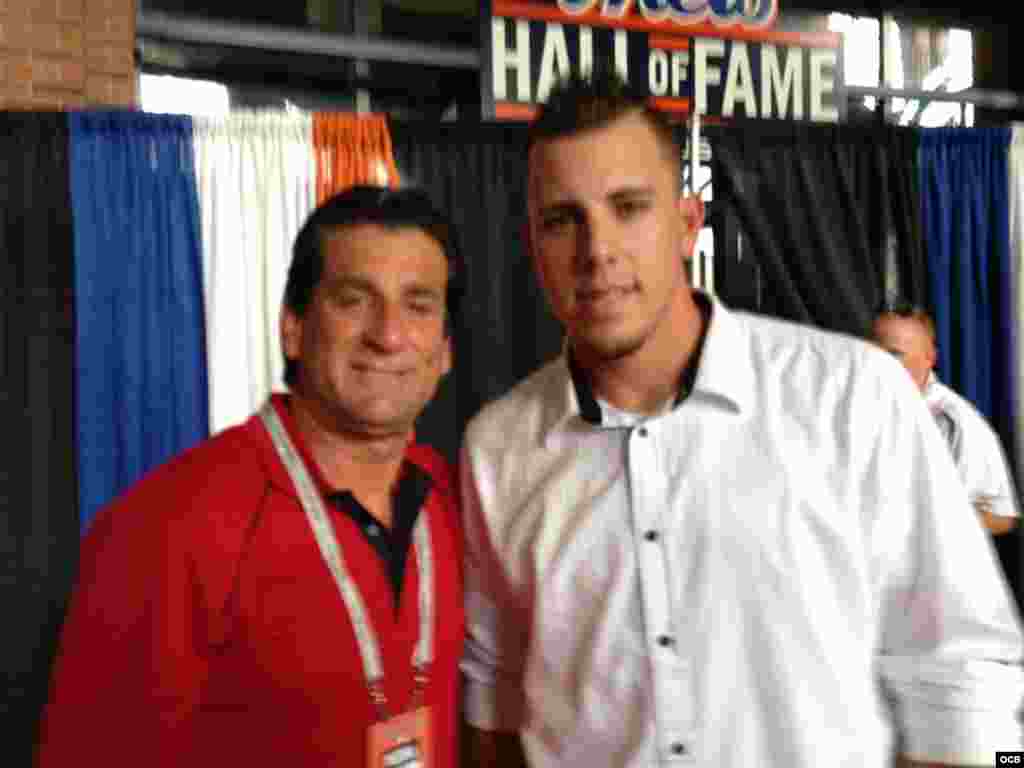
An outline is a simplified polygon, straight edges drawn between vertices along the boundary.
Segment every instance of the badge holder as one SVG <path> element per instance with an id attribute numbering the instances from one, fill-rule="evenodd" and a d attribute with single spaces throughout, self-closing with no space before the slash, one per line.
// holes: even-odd
<path id="1" fill-rule="evenodd" d="M 430 708 L 422 703 L 428 676 L 417 671 L 412 709 L 392 717 L 387 716 L 386 700 L 379 682 L 370 685 L 370 694 L 378 713 L 379 721 L 369 727 L 367 747 L 368 768 L 433 768 L 433 753 Z"/>

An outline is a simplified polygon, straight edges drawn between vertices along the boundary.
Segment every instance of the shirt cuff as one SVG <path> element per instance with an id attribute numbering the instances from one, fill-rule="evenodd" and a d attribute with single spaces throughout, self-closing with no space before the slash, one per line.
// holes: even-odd
<path id="1" fill-rule="evenodd" d="M 1022 749 L 1022 737 L 1020 724 L 1015 717 L 1003 714 L 979 713 L 948 711 L 915 712 L 905 720 L 904 754 L 908 759 L 921 762 L 935 762 L 953 765 L 993 765 L 996 751 L 1014 751 Z"/>
<path id="2" fill-rule="evenodd" d="M 469 725 L 480 730 L 491 731 L 517 731 L 522 723 L 523 704 L 521 694 L 517 691 L 506 693 L 499 693 L 499 689 L 493 685 L 482 683 L 467 677 L 465 681 L 464 696 L 465 718 Z"/>
<path id="3" fill-rule="evenodd" d="M 992 765 L 996 751 L 1021 750 L 1024 737 L 1020 720 L 1021 695 L 1021 672 L 1016 665 L 990 663 L 985 665 L 987 674 L 974 681 L 975 689 L 971 686 L 939 685 L 920 680 L 916 692 L 903 691 L 905 695 L 898 697 L 902 717 L 903 753 L 911 760 L 959 765 Z"/>

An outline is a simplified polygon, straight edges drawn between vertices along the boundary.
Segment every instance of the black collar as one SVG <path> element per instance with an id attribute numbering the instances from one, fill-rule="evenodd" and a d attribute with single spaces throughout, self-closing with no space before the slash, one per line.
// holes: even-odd
<path id="1" fill-rule="evenodd" d="M 699 339 L 693 355 L 681 374 L 679 380 L 679 387 L 672 407 L 680 405 L 692 391 L 695 383 L 703 350 L 712 311 L 711 301 L 703 294 L 694 291 L 693 296 L 703 318 L 704 331 Z M 602 424 L 602 412 L 595 396 L 586 372 L 577 362 L 570 347 L 568 353 L 568 367 L 579 407 L 581 417 L 590 424 L 597 425 Z"/>

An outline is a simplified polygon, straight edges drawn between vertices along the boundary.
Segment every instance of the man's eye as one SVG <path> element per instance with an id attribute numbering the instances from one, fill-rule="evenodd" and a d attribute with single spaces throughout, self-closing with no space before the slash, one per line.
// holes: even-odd
<path id="1" fill-rule="evenodd" d="M 638 214 L 645 210 L 649 207 L 649 203 L 645 200 L 635 199 L 628 199 L 620 201 L 616 206 L 616 209 L 619 215 L 624 218 L 628 218 Z"/>
<path id="2" fill-rule="evenodd" d="M 438 309 L 437 303 L 432 301 L 420 301 L 410 303 L 409 307 L 413 313 L 425 316 L 435 314 Z"/>
<path id="3" fill-rule="evenodd" d="M 338 306 L 345 307 L 353 307 L 359 304 L 363 301 L 363 295 L 357 292 L 343 291 L 334 295 L 334 301 Z"/>
<path id="4" fill-rule="evenodd" d="M 550 232 L 555 231 L 566 226 L 570 221 L 570 216 L 565 212 L 550 214 L 543 216 L 541 222 L 542 231 Z"/>

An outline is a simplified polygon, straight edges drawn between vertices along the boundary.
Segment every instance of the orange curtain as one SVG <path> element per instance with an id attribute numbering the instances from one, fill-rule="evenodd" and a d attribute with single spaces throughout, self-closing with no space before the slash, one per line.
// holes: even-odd
<path id="1" fill-rule="evenodd" d="M 321 113 L 313 115 L 314 150 L 317 170 L 317 204 L 345 188 L 358 184 L 385 186 L 399 186 L 399 176 L 392 152 L 392 145 L 386 119 L 383 115 L 357 115 L 345 113 Z"/>

